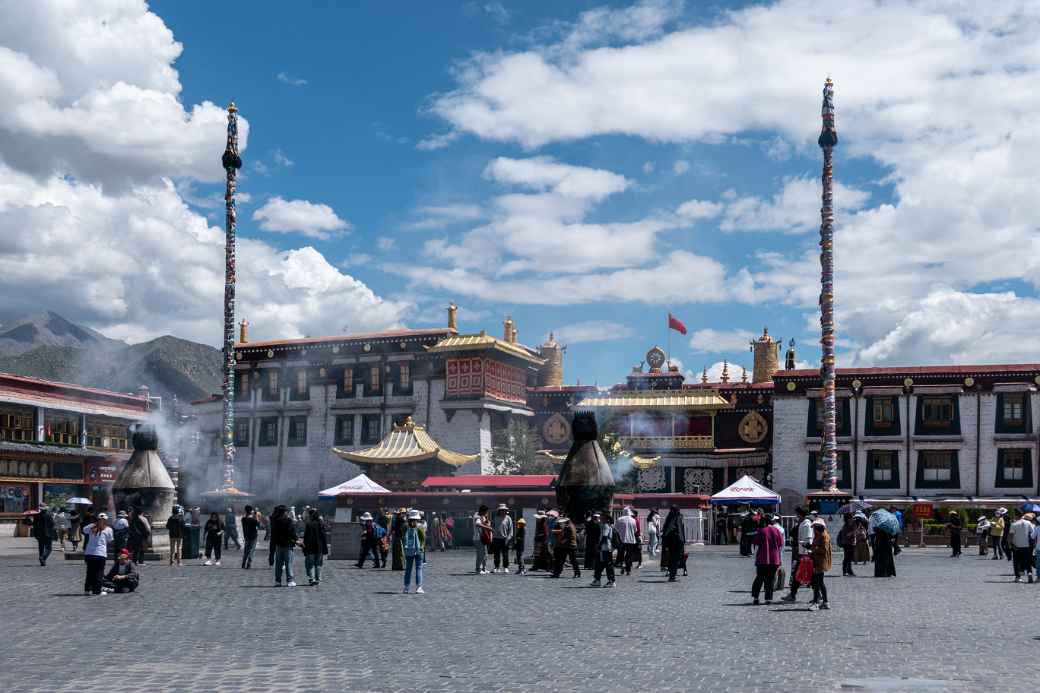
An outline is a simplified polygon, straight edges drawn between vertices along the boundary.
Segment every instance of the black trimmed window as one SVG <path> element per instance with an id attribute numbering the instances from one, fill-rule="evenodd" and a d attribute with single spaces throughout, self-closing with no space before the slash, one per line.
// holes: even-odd
<path id="1" fill-rule="evenodd" d="M 818 398 L 809 399 L 809 407 L 806 437 L 821 437 L 823 425 L 823 409 L 822 400 Z M 836 402 L 836 435 L 841 436 L 851 436 L 850 415 L 850 403 L 849 398 L 838 398 Z"/>
<path id="2" fill-rule="evenodd" d="M 292 401 L 304 401 L 309 400 L 309 393 L 308 372 L 306 368 L 299 368 L 294 370 L 289 392 L 289 399 Z"/>
<path id="3" fill-rule="evenodd" d="M 1014 488 L 1030 488 L 1034 485 L 1031 457 L 1031 450 L 1027 448 L 999 448 L 995 483 L 995 487 Z"/>
<path id="4" fill-rule="evenodd" d="M 235 430 L 234 443 L 236 447 L 248 447 L 250 443 L 250 438 L 251 420 L 247 418 L 235 418 Z"/>
<path id="5" fill-rule="evenodd" d="M 408 394 L 412 393 L 411 364 L 407 361 L 398 361 L 394 367 L 395 393 Z"/>
<path id="6" fill-rule="evenodd" d="M 951 395 L 942 395 L 940 396 L 920 396 L 917 401 L 917 422 L 915 435 L 957 435 L 961 434 L 959 415 L 958 397 Z"/>
<path id="7" fill-rule="evenodd" d="M 808 460 L 806 489 L 823 489 L 823 467 L 820 461 L 820 452 L 810 452 Z M 850 452 L 846 450 L 839 450 L 837 462 L 837 483 L 839 488 L 851 488 L 851 473 Z"/>
<path id="8" fill-rule="evenodd" d="M 377 363 L 368 367 L 365 396 L 382 394 L 383 366 Z"/>
<path id="9" fill-rule="evenodd" d="M 362 433 L 361 440 L 362 444 L 373 445 L 379 443 L 382 437 L 382 433 L 381 428 L 382 418 L 380 414 L 365 414 L 362 418 Z"/>
<path id="10" fill-rule="evenodd" d="M 899 398 L 892 396 L 868 396 L 866 400 L 867 408 L 865 422 L 865 435 L 900 435 Z"/>
<path id="11" fill-rule="evenodd" d="M 257 445 L 263 447 L 278 446 L 278 417 L 265 417 L 260 420 L 260 425 Z"/>
<path id="12" fill-rule="evenodd" d="M 346 415 L 340 415 L 336 417 L 335 423 L 334 442 L 338 445 L 353 445 L 354 437 L 354 416 L 350 414 Z"/>
<path id="13" fill-rule="evenodd" d="M 307 445 L 307 415 L 289 417 L 289 425 L 287 446 L 292 447 L 302 447 Z"/>
<path id="14" fill-rule="evenodd" d="M 355 396 L 355 386 L 356 378 L 354 366 L 344 366 L 337 380 L 337 399 L 352 398 Z"/>
<path id="15" fill-rule="evenodd" d="M 280 401 L 280 393 L 279 370 L 275 368 L 265 369 L 265 374 L 262 392 L 262 401 Z"/>
<path id="16" fill-rule="evenodd" d="M 920 450 L 918 454 L 918 459 L 915 485 L 919 488 L 960 488 L 958 451 L 954 450 Z"/>
<path id="17" fill-rule="evenodd" d="M 868 450 L 865 483 L 865 488 L 877 488 L 881 489 L 900 488 L 901 484 L 899 468 L 899 456 L 897 450 Z"/>
<path id="18" fill-rule="evenodd" d="M 1009 393 L 999 393 L 997 397 L 997 408 L 996 433 L 1029 433 L 1030 413 L 1030 398 L 1028 393 L 1022 392 Z"/>

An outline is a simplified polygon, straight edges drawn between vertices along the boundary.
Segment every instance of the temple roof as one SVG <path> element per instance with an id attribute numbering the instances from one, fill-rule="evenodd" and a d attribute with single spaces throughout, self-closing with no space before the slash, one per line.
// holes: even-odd
<path id="1" fill-rule="evenodd" d="M 404 423 L 394 427 L 382 441 L 374 447 L 352 452 L 335 448 L 331 450 L 343 459 L 356 463 L 369 464 L 404 464 L 435 459 L 452 466 L 458 467 L 478 459 L 479 455 L 466 455 L 440 447 L 422 426 L 416 425 L 409 416 Z"/>
<path id="2" fill-rule="evenodd" d="M 734 406 L 714 390 L 698 391 L 681 390 L 679 391 L 613 391 L 596 396 L 586 398 L 577 404 L 577 408 L 636 409 L 677 409 L 689 411 L 711 411 L 730 409 Z"/>
<path id="3" fill-rule="evenodd" d="M 473 351 L 494 350 L 524 360 L 534 365 L 543 365 L 545 360 L 537 356 L 530 350 L 519 344 L 498 339 L 485 333 L 470 335 L 454 335 L 441 340 L 436 344 L 427 348 L 429 353 L 439 353 L 465 351 Z"/>

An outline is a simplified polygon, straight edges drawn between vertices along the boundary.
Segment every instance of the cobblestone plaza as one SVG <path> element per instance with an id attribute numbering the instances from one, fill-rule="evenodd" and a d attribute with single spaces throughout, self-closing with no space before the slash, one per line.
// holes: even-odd
<path id="1" fill-rule="evenodd" d="M 473 576 L 470 551 L 430 554 L 425 595 L 401 594 L 401 572 L 355 569 L 350 562 L 329 562 L 321 587 L 274 588 L 270 570 L 237 568 L 238 551 L 228 552 L 223 567 L 144 565 L 140 591 L 130 595 L 82 596 L 83 566 L 56 553 L 46 568 L 38 567 L 30 540 L 4 539 L 0 567 L 0 594 L 6 630 L 2 655 L 5 691 L 348 690 L 352 691 L 867 690 L 1012 690 L 1035 665 L 1040 642 L 1035 622 L 1040 586 L 1012 583 L 1010 564 L 967 555 L 954 562 L 940 549 L 910 549 L 899 556 L 897 579 L 829 577 L 830 612 L 808 612 L 804 590 L 797 605 L 750 606 L 751 559 L 740 558 L 732 546 L 692 552 L 689 577 L 671 585 L 650 562 L 611 590 L 588 588 L 591 575 L 551 580 L 542 574 Z M 297 579 L 303 574 L 302 557 L 296 556 Z"/>

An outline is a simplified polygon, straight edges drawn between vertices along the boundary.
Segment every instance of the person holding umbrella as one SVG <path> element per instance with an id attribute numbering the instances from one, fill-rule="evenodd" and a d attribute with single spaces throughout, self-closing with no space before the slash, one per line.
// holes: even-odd
<path id="1" fill-rule="evenodd" d="M 896 577 L 893 549 L 893 543 L 899 535 L 899 523 L 897 518 L 891 513 L 885 510 L 879 510 L 871 515 L 871 521 L 874 525 L 875 547 L 875 577 Z"/>

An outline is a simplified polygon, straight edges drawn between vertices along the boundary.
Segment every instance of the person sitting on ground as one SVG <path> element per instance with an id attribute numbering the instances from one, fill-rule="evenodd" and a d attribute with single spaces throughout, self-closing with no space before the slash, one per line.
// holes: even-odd
<path id="1" fill-rule="evenodd" d="M 116 562 L 109 571 L 102 582 L 102 587 L 105 592 L 126 593 L 135 591 L 139 584 L 139 574 L 130 559 L 130 552 L 124 548 L 119 553 Z"/>

